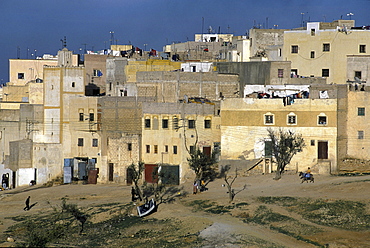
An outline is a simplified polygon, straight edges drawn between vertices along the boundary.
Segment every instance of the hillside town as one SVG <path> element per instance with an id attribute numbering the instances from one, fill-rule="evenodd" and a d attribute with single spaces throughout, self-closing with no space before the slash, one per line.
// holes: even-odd
<path id="1" fill-rule="evenodd" d="M 2 188 L 11 189 L 31 184 L 41 185 L 59 178 L 66 184 L 81 180 L 91 184 L 133 184 L 129 166 L 143 161 L 145 165 L 143 180 L 149 183 L 153 181 L 152 173 L 159 168 L 173 177 L 172 184 L 179 185 L 194 180 L 194 173 L 189 167 L 188 161 L 191 152 L 198 149 L 208 156 L 217 151 L 218 165 L 229 165 L 246 174 L 270 174 L 276 170 L 276 163 L 271 153 L 271 141 L 268 136 L 268 129 L 282 129 L 301 134 L 306 145 L 287 165 L 286 170 L 295 172 L 304 171 L 309 167 L 314 174 L 327 175 L 370 173 L 370 123 L 366 109 L 370 102 L 370 88 L 367 81 L 370 71 L 370 26 L 356 26 L 355 20 L 340 20 L 329 22 L 307 22 L 306 26 L 293 29 L 269 29 L 253 28 L 244 36 L 211 32 L 194 35 L 194 41 L 168 44 L 160 51 L 123 44 L 111 44 L 109 49 L 76 54 L 69 50 L 66 40 L 55 56 L 47 54 L 33 59 L 9 59 L 9 81 L 0 90 L 0 174 L 2 178 Z"/>

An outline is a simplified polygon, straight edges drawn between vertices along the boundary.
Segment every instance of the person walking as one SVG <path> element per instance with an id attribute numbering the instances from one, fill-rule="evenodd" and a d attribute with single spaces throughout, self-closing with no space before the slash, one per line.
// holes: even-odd
<path id="1" fill-rule="evenodd" d="M 30 208 L 30 204 L 29 206 L 30 202 L 30 197 L 29 195 L 25 202 L 26 207 L 25 205 L 24 210 L 24 211 L 28 211 Z"/>

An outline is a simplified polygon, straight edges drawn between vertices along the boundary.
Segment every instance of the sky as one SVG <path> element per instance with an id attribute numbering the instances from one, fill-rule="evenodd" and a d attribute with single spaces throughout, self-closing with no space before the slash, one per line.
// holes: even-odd
<path id="1" fill-rule="evenodd" d="M 275 27 L 287 29 L 300 27 L 302 22 L 313 21 L 324 21 L 329 22 L 340 19 L 354 19 L 357 26 L 370 25 L 370 0 L 254 0 L 0 0 L 0 84 L 9 81 L 9 59 L 29 59 L 46 54 L 56 55 L 63 46 L 62 40 L 66 37 L 66 44 L 68 49 L 78 53 L 82 50 L 101 50 L 109 47 L 113 33 L 113 44 L 130 44 L 148 50 L 152 48 L 162 52 L 164 45 L 176 42 L 184 42 L 193 40 L 196 33 L 208 32 L 210 25 L 215 32 L 245 35 L 252 27 L 271 28 Z"/>

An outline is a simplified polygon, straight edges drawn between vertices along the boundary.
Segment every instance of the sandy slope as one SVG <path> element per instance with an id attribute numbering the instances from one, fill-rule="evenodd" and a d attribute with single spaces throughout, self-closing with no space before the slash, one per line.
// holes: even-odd
<path id="1" fill-rule="evenodd" d="M 212 214 L 201 211 L 195 212 L 186 204 L 194 200 L 209 200 L 220 205 L 229 205 L 225 187 L 222 187 L 223 181 L 217 180 L 208 185 L 209 190 L 197 195 L 190 194 L 185 198 L 172 204 L 161 204 L 156 212 L 148 218 L 172 218 L 180 221 L 182 230 L 188 233 L 198 233 L 205 240 L 202 247 L 252 247 L 260 247 L 256 245 L 242 245 L 248 240 L 266 240 L 266 247 L 273 243 L 277 247 L 315 247 L 314 245 L 303 242 L 256 224 L 244 223 L 241 219 L 235 217 L 240 213 L 236 212 L 229 214 Z M 11 243 L 3 243 L 6 238 L 4 231 L 15 222 L 5 217 L 19 216 L 34 214 L 38 212 L 50 211 L 50 206 L 58 205 L 63 197 L 68 198 L 68 203 L 74 203 L 83 208 L 113 202 L 129 203 L 131 199 L 130 194 L 131 186 L 113 184 L 95 185 L 64 185 L 45 188 L 36 186 L 26 187 L 0 192 L 0 237 L 4 240 L 0 240 L 1 246 L 11 245 Z M 325 176 L 315 176 L 315 183 L 300 183 L 297 175 L 284 175 L 280 181 L 272 181 L 273 175 L 254 175 L 246 177 L 237 178 L 233 188 L 240 189 L 246 184 L 247 189 L 237 194 L 234 203 L 245 202 L 249 204 L 245 211 L 253 212 L 257 205 L 255 198 L 259 196 L 282 196 L 320 198 L 330 200 L 342 199 L 365 202 L 370 207 L 370 176 L 347 177 Z M 357 232 L 347 231 L 335 228 L 324 227 L 324 231 L 310 238 L 322 244 L 330 244 L 330 247 L 366 247 L 370 247 L 370 232 Z M 296 214 L 275 206 L 270 206 L 276 212 L 293 217 L 303 223 L 308 222 Z M 25 199 L 31 195 L 31 204 L 38 202 L 30 211 L 23 211 Z M 192 189 L 191 182 L 184 184 L 185 189 L 190 193 Z"/>

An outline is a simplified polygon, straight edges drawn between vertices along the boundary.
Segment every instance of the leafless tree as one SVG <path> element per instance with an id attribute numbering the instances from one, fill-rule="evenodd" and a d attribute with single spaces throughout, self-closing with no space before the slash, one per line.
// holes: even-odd
<path id="1" fill-rule="evenodd" d="M 293 131 L 289 130 L 286 131 L 280 128 L 276 131 L 268 127 L 268 136 L 271 140 L 272 147 L 272 154 L 276 161 L 277 165 L 276 175 L 274 179 L 277 180 L 281 179 L 281 176 L 286 167 L 290 162 L 294 155 L 301 151 L 305 147 L 305 143 L 303 138 L 301 134 L 295 133 Z"/>
<path id="2" fill-rule="evenodd" d="M 229 165 L 224 165 L 226 166 L 221 166 L 221 175 L 222 175 L 225 182 L 228 190 L 229 200 L 230 204 L 233 201 L 236 195 L 237 194 L 246 189 L 246 185 L 243 186 L 243 188 L 237 191 L 232 187 L 235 181 L 238 176 L 238 170 L 236 167 L 235 171 L 235 175 L 231 176 L 230 177 L 229 173 L 231 166 Z"/>

